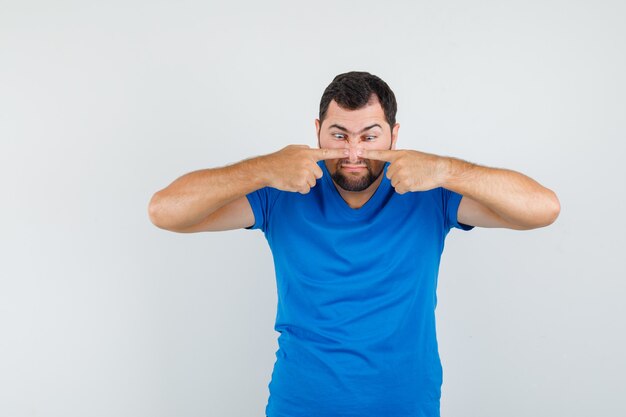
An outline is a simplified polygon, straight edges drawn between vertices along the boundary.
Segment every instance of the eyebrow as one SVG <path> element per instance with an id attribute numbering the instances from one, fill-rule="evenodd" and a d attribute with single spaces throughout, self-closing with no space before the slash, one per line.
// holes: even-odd
<path id="1" fill-rule="evenodd" d="M 331 124 L 328 129 L 335 128 L 336 128 L 345 132 L 349 132 L 346 128 L 337 124 Z M 362 133 L 375 127 L 383 128 L 377 123 L 366 127 L 359 132 L 360 133 Z"/>

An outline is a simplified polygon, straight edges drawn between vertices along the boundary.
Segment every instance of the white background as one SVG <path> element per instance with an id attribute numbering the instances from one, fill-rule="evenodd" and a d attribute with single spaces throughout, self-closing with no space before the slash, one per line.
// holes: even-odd
<path id="1" fill-rule="evenodd" d="M 415 149 L 524 173 L 557 193 L 563 211 L 554 225 L 530 231 L 476 228 L 468 233 L 453 229 L 447 239 L 439 276 L 437 330 L 444 371 L 442 417 L 597 417 L 626 415 L 624 396 L 626 299 L 624 162 L 626 133 L 626 4 L 621 1 L 581 1 L 313 2 L 101 1 L 0 1 L 0 416 L 129 416 L 264 416 L 278 333 L 273 330 L 277 297 L 271 253 L 261 232 L 241 230 L 216 233 L 178 234 L 158 229 L 148 221 L 147 206 L 152 194 L 186 172 L 225 164 L 275 151 L 290 143 L 316 145 L 314 122 L 323 90 L 337 73 L 366 70 L 386 80 L 398 99 L 399 148 Z"/>

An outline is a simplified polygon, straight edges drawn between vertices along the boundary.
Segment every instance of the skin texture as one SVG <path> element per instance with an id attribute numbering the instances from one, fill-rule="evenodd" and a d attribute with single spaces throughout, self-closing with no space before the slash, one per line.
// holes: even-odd
<path id="1" fill-rule="evenodd" d="M 395 150 L 399 124 L 390 129 L 385 120 L 383 109 L 374 95 L 367 106 L 356 110 L 347 110 L 340 107 L 335 101 L 331 101 L 324 121 L 315 120 L 319 148 L 345 149 L 349 152 L 347 158 L 327 159 L 325 163 L 339 193 L 351 208 L 360 208 L 369 200 L 382 180 L 381 172 L 386 161 L 390 163 L 386 174 L 396 192 L 402 194 L 409 192 L 427 191 L 441 186 L 463 195 L 458 211 L 458 219 L 461 223 L 484 227 L 502 227 L 523 230 L 546 226 L 554 222 L 560 213 L 560 204 L 555 193 L 523 174 L 510 170 L 485 167 L 456 158 L 440 156 L 414 150 Z M 365 131 L 361 130 L 376 123 L 383 127 Z M 334 127 L 335 124 L 344 127 L 347 131 Z"/>
<path id="2" fill-rule="evenodd" d="M 228 166 L 194 171 L 179 177 L 167 187 L 154 194 L 149 205 L 149 215 L 152 222 L 160 228 L 183 233 L 237 229 L 254 224 L 254 215 L 245 195 L 266 186 L 290 192 L 308 193 L 323 173 L 317 163 L 323 160 L 339 193 L 351 208 L 358 209 L 368 201 L 381 182 L 385 162 L 390 162 L 386 175 L 397 193 L 426 191 L 440 186 L 463 195 L 458 210 L 457 221 L 468 225 L 526 230 L 546 226 L 554 222 L 560 213 L 560 203 L 554 192 L 521 173 L 511 170 L 485 167 L 456 158 L 440 156 L 413 150 L 396 150 L 399 123 L 389 127 L 376 95 L 365 107 L 355 110 L 342 109 L 336 102 L 331 101 L 324 121 L 315 120 L 319 149 L 313 149 L 306 145 L 290 145 L 273 153 L 252 158 Z M 366 129 L 377 123 L 380 127 Z"/>
<path id="3" fill-rule="evenodd" d="M 382 180 L 381 174 L 384 167 L 385 161 L 361 157 L 361 152 L 371 150 L 391 150 L 395 149 L 400 124 L 396 123 L 391 129 L 385 118 L 384 112 L 376 96 L 374 94 L 365 107 L 354 110 L 343 109 L 333 99 L 330 103 L 325 118 L 321 124 L 319 119 L 315 120 L 319 149 L 346 149 L 348 153 L 347 157 L 334 159 L 326 159 L 325 163 L 339 193 L 349 206 L 353 208 L 359 208 L 369 200 Z M 381 127 L 374 127 L 364 131 L 362 130 L 377 123 Z M 344 127 L 347 131 L 334 126 Z"/>
<path id="4" fill-rule="evenodd" d="M 312 149 L 306 145 L 289 145 L 278 151 L 260 158 L 261 165 L 256 175 L 263 178 L 263 185 L 272 187 L 284 191 L 297 192 L 304 194 L 310 192 L 310 188 L 315 186 L 316 180 L 322 177 L 323 173 L 317 163 L 319 160 L 343 158 L 347 156 L 347 150 L 338 148 L 316 149 Z"/>

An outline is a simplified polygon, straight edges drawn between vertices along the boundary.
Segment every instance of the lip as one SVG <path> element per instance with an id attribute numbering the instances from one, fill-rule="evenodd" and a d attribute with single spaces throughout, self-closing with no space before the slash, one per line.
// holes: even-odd
<path id="1" fill-rule="evenodd" d="M 358 171 L 366 168 L 366 166 L 362 165 L 342 165 L 341 168 L 347 171 Z"/>

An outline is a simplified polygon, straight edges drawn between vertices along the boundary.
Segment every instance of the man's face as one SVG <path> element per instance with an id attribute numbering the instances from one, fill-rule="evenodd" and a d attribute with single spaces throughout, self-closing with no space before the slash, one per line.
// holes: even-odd
<path id="1" fill-rule="evenodd" d="M 365 107 L 355 110 L 347 110 L 340 107 L 333 99 L 330 103 L 325 118 L 321 126 L 318 118 L 315 122 L 318 138 L 318 144 L 320 148 L 330 148 L 349 149 L 350 153 L 348 157 L 341 159 L 333 159 L 325 161 L 326 166 L 336 184 L 345 190 L 357 192 L 365 190 L 373 184 L 383 171 L 385 162 L 360 158 L 357 154 L 358 149 L 379 150 L 395 149 L 395 145 L 400 124 L 396 123 L 391 131 L 377 97 L 374 94 Z"/>

